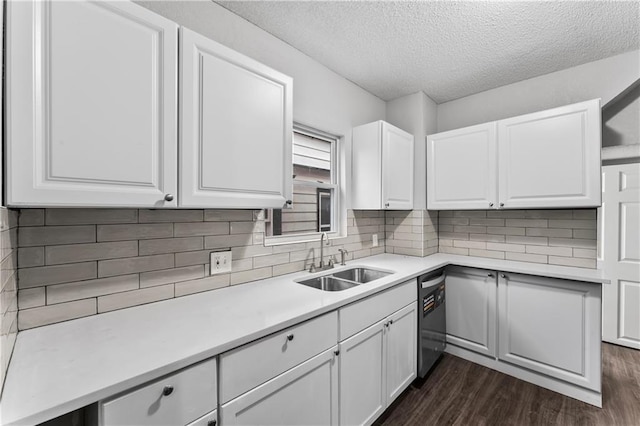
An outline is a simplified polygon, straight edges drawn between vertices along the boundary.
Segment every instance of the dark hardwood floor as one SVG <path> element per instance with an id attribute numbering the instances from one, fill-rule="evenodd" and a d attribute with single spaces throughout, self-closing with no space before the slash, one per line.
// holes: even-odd
<path id="1" fill-rule="evenodd" d="M 376 423 L 377 426 L 406 425 L 540 425 L 640 425 L 640 351 L 603 343 L 603 409 L 598 408 L 467 361 L 446 353 L 429 376 L 422 382 L 415 381 L 383 415 Z"/>

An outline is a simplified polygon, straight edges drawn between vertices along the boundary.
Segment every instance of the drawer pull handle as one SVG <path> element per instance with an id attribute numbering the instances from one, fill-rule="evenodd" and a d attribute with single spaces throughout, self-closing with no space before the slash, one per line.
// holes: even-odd
<path id="1" fill-rule="evenodd" d="M 162 392 L 163 396 L 168 396 L 173 393 L 174 389 L 174 387 L 170 385 L 164 387 Z"/>
<path id="2" fill-rule="evenodd" d="M 294 339 L 294 335 L 293 334 L 289 334 L 288 336 L 287 334 L 287 339 L 288 341 L 292 341 Z"/>
<path id="3" fill-rule="evenodd" d="M 217 425 L 217 421 L 215 420 L 210 420 L 207 422 L 207 426 L 215 426 Z"/>

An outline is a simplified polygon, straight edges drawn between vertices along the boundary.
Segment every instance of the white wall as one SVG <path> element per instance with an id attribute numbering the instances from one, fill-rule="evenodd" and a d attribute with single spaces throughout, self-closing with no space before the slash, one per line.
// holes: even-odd
<path id="1" fill-rule="evenodd" d="M 139 4 L 184 26 L 261 62 L 294 78 L 294 121 L 302 123 L 328 132 L 349 135 L 352 127 L 385 118 L 385 102 L 340 76 L 296 49 L 210 0 L 197 0 L 193 1 L 135 1 Z"/>
<path id="2" fill-rule="evenodd" d="M 417 92 L 409 95 L 387 102 L 387 121 L 392 124 L 414 135 L 415 144 L 414 159 L 414 210 L 426 210 L 426 144 L 425 135 L 436 132 L 436 120 L 437 118 L 435 102 L 422 92 Z"/>
<path id="3" fill-rule="evenodd" d="M 504 86 L 448 102 L 438 105 L 438 132 L 439 132 L 537 111 L 600 97 L 604 105 L 640 78 L 640 51 L 636 50 L 619 55 Z"/>
<path id="4" fill-rule="evenodd" d="M 625 145 L 640 144 L 640 84 L 607 108 L 603 112 L 603 138 L 602 143 L 604 147 Z"/>

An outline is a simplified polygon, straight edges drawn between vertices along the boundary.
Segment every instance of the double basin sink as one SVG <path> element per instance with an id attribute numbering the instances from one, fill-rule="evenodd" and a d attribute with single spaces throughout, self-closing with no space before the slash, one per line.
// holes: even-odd
<path id="1" fill-rule="evenodd" d="M 356 267 L 325 275 L 303 280 L 297 281 L 300 284 L 304 285 L 325 291 L 341 291 L 366 283 L 379 279 L 391 274 L 391 272 L 382 271 L 368 268 Z"/>

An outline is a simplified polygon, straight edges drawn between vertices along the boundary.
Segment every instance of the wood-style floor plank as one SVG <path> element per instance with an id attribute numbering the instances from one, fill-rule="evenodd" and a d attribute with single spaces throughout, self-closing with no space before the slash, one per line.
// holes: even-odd
<path id="1" fill-rule="evenodd" d="M 467 361 L 446 353 L 426 380 L 414 382 L 383 415 L 376 423 L 377 426 L 444 425 L 523 425 L 640 426 L 640 351 L 603 343 L 603 408 L 601 409 Z"/>

